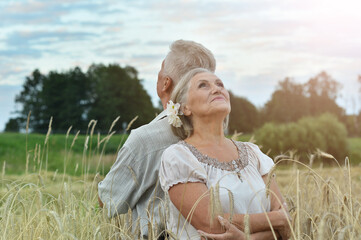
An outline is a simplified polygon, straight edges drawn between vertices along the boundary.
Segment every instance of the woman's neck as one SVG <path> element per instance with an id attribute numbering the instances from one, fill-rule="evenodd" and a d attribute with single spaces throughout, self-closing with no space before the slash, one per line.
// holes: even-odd
<path id="1" fill-rule="evenodd" d="M 216 118 L 218 117 L 212 116 L 214 117 L 206 118 L 197 118 L 193 119 L 193 134 L 188 138 L 189 142 L 194 142 L 198 143 L 207 144 L 207 145 L 212 143 L 218 145 L 224 143 L 225 138 L 224 133 L 223 124 L 224 118 L 222 117 Z"/>

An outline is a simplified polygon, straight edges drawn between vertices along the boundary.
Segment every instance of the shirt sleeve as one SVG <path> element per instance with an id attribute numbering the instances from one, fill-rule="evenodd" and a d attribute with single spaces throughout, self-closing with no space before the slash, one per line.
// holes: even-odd
<path id="1" fill-rule="evenodd" d="M 134 164 L 129 164 L 136 161 L 134 161 L 134 157 L 131 150 L 124 146 L 123 146 L 119 152 L 116 161 L 113 165 L 111 169 L 106 176 L 103 181 L 99 182 L 98 187 L 98 191 L 99 197 L 104 204 L 106 209 L 108 210 L 108 216 L 111 217 L 118 214 L 122 214 L 127 213 L 128 209 L 133 207 L 136 203 L 139 195 L 137 190 L 138 186 L 138 181 L 136 177 L 138 174 L 134 172 L 138 169 Z"/>
<path id="2" fill-rule="evenodd" d="M 160 168 L 159 172 L 159 176 L 160 182 L 162 189 L 166 192 L 173 186 L 179 183 L 194 182 L 199 182 L 206 183 L 207 175 L 206 171 L 202 165 L 188 149 L 184 146 L 179 144 L 175 144 L 166 149 L 163 154 Z"/>
<path id="3" fill-rule="evenodd" d="M 262 152 L 258 146 L 252 143 L 247 143 L 248 147 L 249 145 L 249 150 L 251 150 L 251 156 L 254 155 L 255 155 L 254 159 L 255 159 L 259 162 L 255 163 L 257 164 L 257 168 L 261 176 L 268 174 L 271 169 L 274 165 L 274 163 L 272 159 L 268 156 Z"/>

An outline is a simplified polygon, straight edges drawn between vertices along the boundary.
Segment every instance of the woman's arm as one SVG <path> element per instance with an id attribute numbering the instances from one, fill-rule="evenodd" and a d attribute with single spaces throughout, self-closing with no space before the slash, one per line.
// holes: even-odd
<path id="1" fill-rule="evenodd" d="M 272 230 L 271 229 L 271 225 L 275 230 L 278 229 L 283 228 L 287 223 L 287 216 L 281 211 L 283 210 L 273 210 L 275 211 L 261 213 L 251 214 L 249 214 L 249 224 L 250 232 L 253 233 Z M 234 214 L 232 218 L 232 222 L 236 227 L 243 231 L 244 231 L 245 227 L 245 214 Z M 224 218 L 229 219 L 230 219 L 230 214 L 224 214 Z"/>
<path id="2" fill-rule="evenodd" d="M 222 218 L 223 217 L 218 217 L 218 219 L 220 223 L 225 229 L 225 233 L 218 234 L 206 233 L 202 231 L 197 231 L 199 232 L 201 236 L 206 237 L 206 239 L 223 240 L 243 240 L 247 239 L 245 233 L 240 230 L 237 228 L 226 219 Z M 280 236 L 278 232 L 273 233 L 272 231 L 262 231 L 264 232 L 259 232 L 251 234 L 250 237 L 251 240 L 257 240 L 278 239 Z"/>
<path id="3" fill-rule="evenodd" d="M 285 201 L 279 189 L 276 181 L 274 177 L 275 176 L 271 176 L 269 188 L 270 197 L 271 207 L 271 211 L 278 210 L 282 208 L 283 203 L 285 203 Z M 268 184 L 268 174 L 264 175 L 263 174 L 262 178 L 266 185 Z M 288 209 L 287 210 L 288 212 Z"/>
<path id="4" fill-rule="evenodd" d="M 208 189 L 204 183 L 193 183 L 189 182 L 187 183 L 180 183 L 171 187 L 168 192 L 170 197 L 170 199 L 175 206 L 186 219 L 194 205 L 195 207 L 193 213 L 188 220 L 196 229 L 211 233 L 224 233 L 224 231 L 214 215 L 212 219 L 209 210 L 210 198 L 208 194 Z M 250 231 L 253 233 L 257 232 L 268 231 L 271 229 L 268 220 L 270 221 L 274 229 L 279 229 L 283 227 L 287 221 L 287 217 L 280 211 L 273 211 L 271 212 L 252 214 L 249 215 L 250 227 Z M 244 214 L 235 214 L 232 219 L 232 223 L 237 226 L 240 230 L 244 230 Z M 228 219 L 230 214 L 225 214 L 224 217 Z M 214 223 L 211 225 L 211 221 Z"/>
<path id="5" fill-rule="evenodd" d="M 271 211 L 262 213 L 252 214 L 249 215 L 249 224 L 251 233 L 270 231 L 272 224 L 273 229 L 278 231 L 283 238 L 289 237 L 291 232 L 290 222 L 290 218 L 286 203 L 280 191 L 276 181 L 273 176 L 270 181 L 269 189 L 270 195 Z M 244 214 L 235 214 L 232 219 L 232 223 L 236 225 L 240 230 L 244 231 Z M 267 186 L 268 174 L 261 176 Z M 229 214 L 227 214 L 223 217 L 229 219 Z"/>
<path id="6" fill-rule="evenodd" d="M 271 207 L 271 211 L 276 211 L 282 214 L 284 218 L 283 220 L 283 224 L 282 224 L 278 226 L 274 226 L 272 225 L 280 234 L 282 238 L 283 239 L 287 239 L 290 237 L 291 233 L 291 218 L 288 209 L 287 205 L 279 189 L 276 181 L 274 176 L 271 176 L 269 188 Z M 266 185 L 268 184 L 268 174 L 262 176 L 263 179 Z"/>
<path id="7" fill-rule="evenodd" d="M 208 189 L 204 183 L 198 183 L 189 182 L 187 183 L 180 183 L 171 187 L 168 192 L 170 199 L 175 206 L 180 212 L 186 220 L 187 219 L 197 230 L 201 230 L 208 233 L 224 233 L 224 230 L 221 225 L 217 220 L 217 216 L 211 216 L 209 209 L 210 198 L 208 193 Z M 194 212 L 187 218 L 193 207 L 194 207 Z M 212 225 L 210 224 L 212 221 Z"/>

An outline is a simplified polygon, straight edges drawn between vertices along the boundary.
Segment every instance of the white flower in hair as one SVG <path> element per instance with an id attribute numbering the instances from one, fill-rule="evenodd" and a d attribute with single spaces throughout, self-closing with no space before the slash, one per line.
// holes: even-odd
<path id="1" fill-rule="evenodd" d="M 170 100 L 167 104 L 167 110 L 166 108 L 168 119 L 168 123 L 174 126 L 175 127 L 179 127 L 183 124 L 182 123 L 178 115 L 182 115 L 181 111 L 179 110 L 180 106 L 180 104 L 178 103 L 174 104 L 173 101 Z"/>

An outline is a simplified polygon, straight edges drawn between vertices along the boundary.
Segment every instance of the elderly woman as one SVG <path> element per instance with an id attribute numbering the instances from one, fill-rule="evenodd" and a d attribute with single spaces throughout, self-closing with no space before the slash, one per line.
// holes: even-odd
<path id="1" fill-rule="evenodd" d="M 224 134 L 231 108 L 229 94 L 225 88 L 223 83 L 217 76 L 205 69 L 197 68 L 187 73 L 180 81 L 174 90 L 170 101 L 167 107 L 169 123 L 173 125 L 173 132 L 183 140 L 171 146 L 164 151 L 159 174 L 161 187 L 165 191 L 169 204 L 169 215 L 167 221 L 168 228 L 181 239 L 200 239 L 200 234 L 197 230 L 211 234 L 221 234 L 225 231 L 217 220 L 217 215 L 213 212 L 218 201 L 222 207 L 218 214 L 227 219 L 232 219 L 232 223 L 240 229 L 238 233 L 239 240 L 244 237 L 245 213 L 249 218 L 249 227 L 252 239 L 272 239 L 280 237 L 286 239 L 289 235 L 288 216 L 283 205 L 284 201 L 273 177 L 270 184 L 270 196 L 266 192 L 266 180 L 269 172 L 273 165 L 273 161 L 267 156 L 254 144 L 235 141 L 226 138 Z"/>

